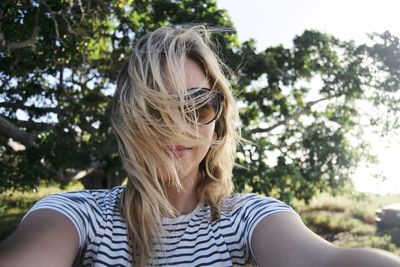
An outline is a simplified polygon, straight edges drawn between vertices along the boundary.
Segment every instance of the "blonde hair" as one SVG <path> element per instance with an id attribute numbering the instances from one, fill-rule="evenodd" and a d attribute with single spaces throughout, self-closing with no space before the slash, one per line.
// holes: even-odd
<path id="1" fill-rule="evenodd" d="M 162 232 L 162 217 L 174 217 L 176 213 L 166 197 L 166 186 L 174 186 L 182 191 L 182 184 L 177 172 L 176 162 L 162 148 L 176 140 L 188 140 L 199 143 L 205 142 L 198 137 L 196 127 L 191 126 L 187 119 L 183 120 L 185 132 L 177 131 L 174 125 L 181 123 L 172 115 L 177 106 L 181 108 L 186 91 L 184 76 L 184 61 L 189 58 L 195 61 L 205 73 L 214 91 L 221 91 L 224 95 L 223 110 L 215 125 L 216 138 L 199 167 L 200 173 L 197 195 L 198 200 L 209 204 L 213 212 L 211 220 L 218 219 L 221 209 L 221 200 L 233 191 L 232 174 L 237 143 L 240 138 L 238 114 L 230 86 L 223 72 L 228 70 L 211 49 L 210 31 L 203 26 L 181 26 L 176 28 L 170 27 L 162 27 L 144 36 L 138 40 L 131 55 L 122 68 L 118 76 L 111 117 L 112 128 L 117 138 L 119 154 L 128 177 L 127 184 L 120 202 L 120 208 L 126 222 L 129 241 L 131 248 L 132 263 L 142 266 L 146 265 L 154 250 L 154 243 L 160 240 Z M 172 97 L 167 88 L 172 85 L 179 97 Z M 163 162 L 161 168 L 159 162 Z"/>

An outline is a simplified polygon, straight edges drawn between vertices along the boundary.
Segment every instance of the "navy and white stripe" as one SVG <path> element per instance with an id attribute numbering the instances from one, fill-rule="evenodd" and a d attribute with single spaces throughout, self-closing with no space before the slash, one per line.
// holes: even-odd
<path id="1" fill-rule="evenodd" d="M 149 264 L 160 266 L 243 266 L 248 262 L 253 260 L 253 254 L 251 248 L 251 241 L 252 233 L 258 223 L 268 215 L 277 212 L 288 212 L 295 213 L 291 207 L 273 198 L 259 196 L 255 194 L 249 194 L 241 195 L 237 194 L 225 198 L 223 202 L 226 208 L 221 213 L 220 219 L 210 223 L 211 209 L 207 204 L 200 203 L 192 213 L 174 218 L 163 218 L 163 225 L 166 231 L 166 235 L 162 237 L 162 244 L 156 244 L 154 254 L 150 259 Z M 77 230 L 79 236 L 81 261 L 83 266 L 131 266 L 128 242 L 125 222 L 119 211 L 118 202 L 124 187 L 120 186 L 109 190 L 86 190 L 50 195 L 41 200 L 32 207 L 28 213 L 38 209 L 48 208 L 61 212 L 71 221 Z"/>

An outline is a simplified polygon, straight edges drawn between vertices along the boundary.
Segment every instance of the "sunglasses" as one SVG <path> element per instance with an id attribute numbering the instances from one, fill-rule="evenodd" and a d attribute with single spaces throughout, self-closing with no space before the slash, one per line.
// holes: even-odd
<path id="1" fill-rule="evenodd" d="M 192 122 L 192 121 L 199 125 L 206 125 L 218 119 L 222 113 L 222 109 L 224 98 L 224 94 L 219 91 L 213 91 L 208 88 L 191 88 L 187 90 L 187 94 L 185 97 L 185 102 L 184 113 L 188 120 Z"/>

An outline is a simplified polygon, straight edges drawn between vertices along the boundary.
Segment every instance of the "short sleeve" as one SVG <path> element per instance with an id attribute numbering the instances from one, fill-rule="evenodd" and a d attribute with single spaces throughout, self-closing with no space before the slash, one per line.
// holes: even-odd
<path id="1" fill-rule="evenodd" d="M 79 191 L 77 192 L 72 192 L 57 194 L 50 195 L 38 201 L 24 216 L 22 220 L 30 213 L 36 210 L 43 209 L 49 209 L 57 211 L 61 213 L 65 216 L 72 222 L 75 227 L 79 237 L 79 245 L 80 249 L 83 247 L 87 239 L 92 221 L 92 216 L 95 212 L 95 208 L 92 201 L 92 196 L 89 192 L 83 191 Z"/>
<path id="2" fill-rule="evenodd" d="M 235 218 L 240 219 L 239 230 L 241 235 L 244 240 L 245 245 L 247 253 L 250 257 L 251 260 L 255 262 L 255 259 L 251 245 L 251 240 L 253 232 L 257 225 L 261 220 L 265 218 L 269 215 L 278 212 L 289 212 L 298 215 L 290 206 L 276 199 L 271 197 L 267 197 L 259 196 L 255 194 L 248 194 L 240 197 L 236 205 L 235 211 L 236 215 Z"/>

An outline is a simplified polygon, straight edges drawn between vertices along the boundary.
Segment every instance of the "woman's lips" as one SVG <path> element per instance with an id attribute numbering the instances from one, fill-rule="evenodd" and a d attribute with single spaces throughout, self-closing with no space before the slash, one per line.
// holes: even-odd
<path id="1" fill-rule="evenodd" d="M 179 158 L 185 156 L 191 149 L 191 148 L 183 146 L 177 145 L 179 146 L 176 146 L 169 150 L 171 151 L 171 152 L 174 156 Z"/>

